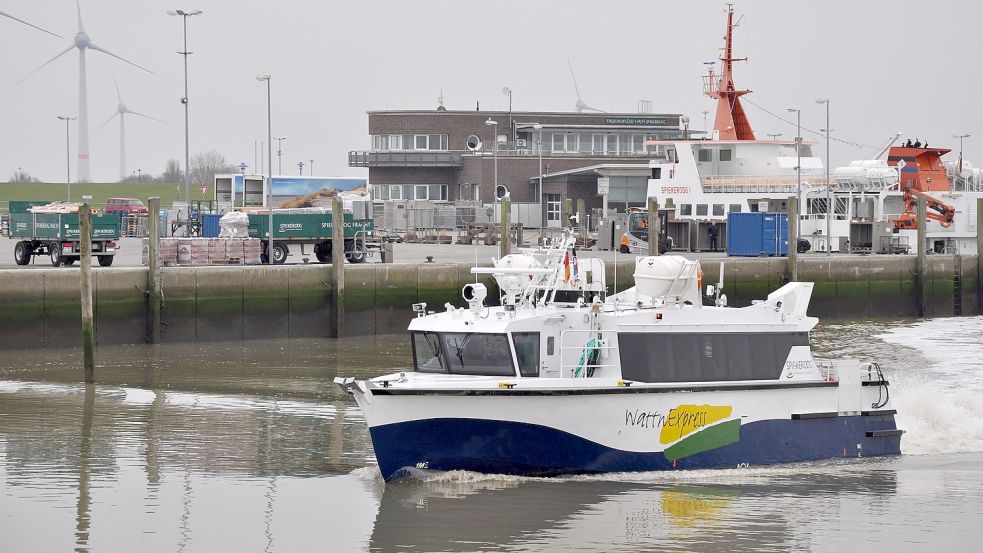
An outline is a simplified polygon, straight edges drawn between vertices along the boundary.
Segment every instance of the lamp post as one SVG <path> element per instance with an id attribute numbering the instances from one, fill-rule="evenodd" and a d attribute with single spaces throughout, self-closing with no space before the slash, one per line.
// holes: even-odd
<path id="1" fill-rule="evenodd" d="M 795 139 L 797 159 L 796 169 L 797 173 L 797 197 L 796 230 L 796 240 L 795 247 L 797 248 L 801 233 L 801 227 L 799 217 L 802 211 L 801 188 L 802 184 L 801 177 L 801 151 L 800 147 L 802 142 L 801 131 L 801 113 L 799 108 L 787 108 L 787 111 L 797 113 L 797 133 Z"/>
<path id="2" fill-rule="evenodd" d="M 267 85 L 268 123 L 268 167 L 267 202 L 269 229 L 268 234 L 267 263 L 272 265 L 273 235 L 273 221 L 272 166 L 272 145 L 271 122 L 271 75 L 265 74 L 259 74 L 255 77 L 259 81 L 265 81 Z"/>
<path id="3" fill-rule="evenodd" d="M 539 123 L 533 124 L 533 128 L 538 131 L 537 146 L 539 160 L 539 176 L 538 197 L 541 219 L 541 228 L 545 227 L 545 214 L 543 208 L 543 179 L 542 156 L 542 132 L 543 126 Z"/>
<path id="4" fill-rule="evenodd" d="M 509 99 L 508 118 L 510 133 L 510 137 L 514 143 L 515 138 L 515 134 L 514 129 L 512 122 L 512 92 L 509 87 L 504 87 L 502 91 L 503 95 L 507 95 Z"/>
<path id="5" fill-rule="evenodd" d="M 703 138 L 706 139 L 707 131 L 707 117 L 709 113 L 709 110 L 702 110 L 704 126 L 703 124 Z"/>
<path id="6" fill-rule="evenodd" d="M 829 176 L 830 129 L 829 124 L 829 98 L 820 98 L 815 101 L 820 104 L 825 104 L 826 110 L 826 159 L 825 163 L 826 177 L 827 205 L 827 211 L 826 215 L 827 223 L 827 256 L 831 256 L 831 218 L 834 214 L 835 210 L 832 204 L 832 197 Z"/>
<path id="7" fill-rule="evenodd" d="M 309 162 L 309 173 L 312 177 L 313 176 L 314 168 L 314 159 L 310 159 Z"/>
<path id="8" fill-rule="evenodd" d="M 282 141 L 287 139 L 285 137 L 273 137 L 273 140 L 276 140 L 278 144 L 277 150 L 278 164 L 278 174 L 282 174 Z M 270 160 L 271 165 L 273 160 Z"/>
<path id="9" fill-rule="evenodd" d="M 771 137 L 773 141 L 777 141 L 777 137 L 782 136 L 783 133 L 767 133 L 767 136 Z"/>
<path id="10" fill-rule="evenodd" d="M 184 57 L 184 95 L 181 99 L 181 103 L 184 105 L 185 125 L 185 198 L 190 213 L 190 167 L 189 138 L 189 115 L 188 106 L 189 102 L 188 93 L 188 60 L 187 56 L 192 53 L 187 48 L 187 18 L 201 14 L 203 10 L 168 10 L 167 14 L 173 16 L 181 16 L 183 21 L 184 46 L 183 51 L 177 52 Z"/>
<path id="11" fill-rule="evenodd" d="M 301 176 L 303 175 L 303 171 L 304 163 L 302 160 L 298 162 L 299 173 L 297 173 Z"/>
<path id="12" fill-rule="evenodd" d="M 494 168 L 493 193 L 493 197 L 497 198 L 497 181 L 497 152 L 498 148 L 497 145 L 498 141 L 497 128 L 497 121 L 493 120 L 489 118 L 485 123 L 488 126 L 493 127 L 493 139 L 492 143 L 493 149 L 493 164 Z"/>
<path id="13" fill-rule="evenodd" d="M 959 158 L 956 171 L 956 178 L 962 180 L 963 152 L 963 140 L 971 136 L 970 134 L 963 134 L 959 135 L 953 135 L 953 138 L 958 138 L 960 145 L 959 154 Z M 963 180 L 962 184 L 964 191 L 966 188 L 966 184 Z"/>
<path id="14" fill-rule="evenodd" d="M 78 117 L 70 116 L 65 116 L 59 115 L 57 118 L 65 121 L 66 129 L 66 174 L 67 196 L 67 200 L 71 202 L 71 192 L 70 169 L 70 152 L 69 129 L 69 122 L 76 119 Z"/>

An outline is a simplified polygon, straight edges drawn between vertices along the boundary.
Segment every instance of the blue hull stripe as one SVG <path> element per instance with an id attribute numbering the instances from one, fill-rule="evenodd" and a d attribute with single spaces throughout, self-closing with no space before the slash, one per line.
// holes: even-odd
<path id="1" fill-rule="evenodd" d="M 666 458 L 662 452 L 632 452 L 610 448 L 578 436 L 546 426 L 506 421 L 470 419 L 427 419 L 374 427 L 370 431 L 376 455 L 383 477 L 387 480 L 398 477 L 403 468 L 421 466 L 436 470 L 466 470 L 479 472 L 537 476 L 572 474 L 714 468 L 734 468 L 741 464 L 760 465 L 845 457 L 895 455 L 900 453 L 900 436 L 867 437 L 866 432 L 897 429 L 893 415 L 881 416 L 844 416 L 833 418 L 798 420 L 766 420 L 740 425 L 740 441 L 679 459 L 674 463 Z M 658 434 L 653 432 L 653 444 L 657 444 Z"/>

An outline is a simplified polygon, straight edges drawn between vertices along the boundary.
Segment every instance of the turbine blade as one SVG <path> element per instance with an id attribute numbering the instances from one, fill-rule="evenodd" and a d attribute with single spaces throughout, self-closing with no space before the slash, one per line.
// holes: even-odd
<path id="1" fill-rule="evenodd" d="M 116 90 L 119 105 L 123 103 L 121 97 L 120 90 L 118 85 L 118 81 L 115 75 L 115 71 L 111 69 L 111 71 L 113 75 L 114 83 Z"/>
<path id="2" fill-rule="evenodd" d="M 16 83 L 18 85 L 20 84 L 39 71 L 44 67 L 56 60 L 58 58 L 67 53 L 75 48 L 74 43 L 64 50 L 40 66 Z"/>
<path id="3" fill-rule="evenodd" d="M 88 44 L 89 49 L 97 51 L 113 57 L 118 59 L 133 66 L 145 71 L 151 74 L 156 75 L 154 72 L 139 65 L 135 63 L 125 59 L 93 43 Z"/>
<path id="4" fill-rule="evenodd" d="M 128 109 L 127 112 L 128 114 L 135 115 L 149 119 L 166 124 L 166 122 L 162 120 L 156 118 L 142 113 L 133 111 Z"/>
<path id="5" fill-rule="evenodd" d="M 580 95 L 579 90 L 571 62 L 567 59 L 568 66 L 570 71 L 578 101 L 582 100 Z"/>
<path id="6" fill-rule="evenodd" d="M 114 114 L 98 127 L 100 129 L 104 127 L 108 124 L 115 118 L 120 114 L 118 112 Z"/>
<path id="7" fill-rule="evenodd" d="M 81 11 L 80 4 L 80 0 L 77 0 L 77 4 L 78 24 L 79 32 L 84 32 L 84 29 L 82 21 Z"/>
<path id="8" fill-rule="evenodd" d="M 13 16 L 2 11 L 0 11 L 0 16 L 4 16 L 10 19 L 14 20 L 31 27 L 51 35 L 60 38 L 65 38 L 60 35 L 56 34 L 45 29 Z"/>
<path id="9" fill-rule="evenodd" d="M 584 108 L 583 106 L 584 111 L 590 111 L 600 113 L 606 113 L 605 111 L 585 105 Z"/>

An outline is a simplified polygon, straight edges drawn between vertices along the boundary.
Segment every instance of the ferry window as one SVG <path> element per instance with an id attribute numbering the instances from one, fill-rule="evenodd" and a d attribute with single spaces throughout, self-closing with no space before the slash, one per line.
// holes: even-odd
<path id="1" fill-rule="evenodd" d="M 690 382 L 752 380 L 773 380 L 779 377 L 785 361 L 792 347 L 809 345 L 808 333 L 803 332 L 791 333 L 735 333 L 674 333 L 670 334 L 646 333 L 621 333 L 618 339 L 624 378 L 646 382 Z"/>
<path id="2" fill-rule="evenodd" d="M 740 213 L 742 210 L 742 206 L 739 204 L 730 204 L 729 207 L 729 212 L 731 212 Z"/>
<path id="3" fill-rule="evenodd" d="M 427 332 L 414 332 L 412 342 L 415 367 L 416 372 L 430 372 L 443 373 L 447 372 L 443 362 L 440 350 L 440 340 L 438 334 Z"/>
<path id="4" fill-rule="evenodd" d="M 703 148 L 698 150 L 698 162 L 708 162 L 712 161 L 712 150 Z"/>
<path id="5" fill-rule="evenodd" d="M 708 212 L 708 205 L 706 204 L 697 204 L 696 209 L 696 215 L 699 216 L 707 216 Z"/>
<path id="6" fill-rule="evenodd" d="M 516 358 L 521 376 L 526 377 L 538 377 L 539 369 L 540 339 L 540 332 L 517 332 L 512 334 L 512 337 L 515 348 Z"/>
<path id="7" fill-rule="evenodd" d="M 508 340 L 505 334 L 448 333 L 441 335 L 441 342 L 450 374 L 458 374 L 511 376 L 515 374 Z"/>
<path id="8" fill-rule="evenodd" d="M 550 356 L 554 355 L 554 351 L 555 337 L 553 336 L 548 336 L 547 339 L 547 355 Z"/>
<path id="9" fill-rule="evenodd" d="M 680 215 L 683 216 L 692 216 L 692 204 L 684 204 L 680 205 Z"/>
<path id="10" fill-rule="evenodd" d="M 724 211 L 724 204 L 713 204 L 713 215 L 716 216 L 724 216 L 725 212 Z"/>
<path id="11" fill-rule="evenodd" d="M 732 161 L 732 149 L 721 149 L 719 153 L 719 161 Z"/>

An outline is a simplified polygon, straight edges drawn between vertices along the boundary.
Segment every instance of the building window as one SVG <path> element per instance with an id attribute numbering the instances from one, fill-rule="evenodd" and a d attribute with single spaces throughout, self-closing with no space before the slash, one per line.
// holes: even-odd
<path id="1" fill-rule="evenodd" d="M 604 153 L 604 139 L 605 135 L 601 134 L 592 134 L 592 146 L 591 153 L 596 155 L 600 155 Z"/>
<path id="2" fill-rule="evenodd" d="M 546 208 L 546 213 L 547 221 L 560 221 L 562 212 L 561 201 L 561 194 L 545 194 Z"/>
<path id="3" fill-rule="evenodd" d="M 719 153 L 719 161 L 732 161 L 732 149 L 721 149 Z"/>
<path id="4" fill-rule="evenodd" d="M 372 135 L 372 150 L 379 150 L 409 151 L 418 150 L 446 151 L 448 148 L 448 135 L 444 134 L 434 134 L 430 135 L 422 134 L 417 135 L 413 134 L 407 134 L 403 135 Z"/>
<path id="5" fill-rule="evenodd" d="M 448 191 L 449 187 L 445 184 L 446 185 L 440 185 L 439 191 L 439 195 L 440 194 L 438 199 L 441 200 L 447 201 L 449 199 L 448 196 Z"/>
<path id="6" fill-rule="evenodd" d="M 398 135 L 389 135 L 388 140 L 388 150 L 401 150 L 401 137 Z"/>
<path id="7" fill-rule="evenodd" d="M 696 209 L 696 215 L 699 216 L 707 216 L 708 212 L 708 205 L 706 204 L 697 204 Z"/>
<path id="8" fill-rule="evenodd" d="M 704 148 L 698 150 L 698 162 L 712 162 L 712 150 Z"/>
<path id="9" fill-rule="evenodd" d="M 717 217 L 721 217 L 725 215 L 724 206 L 724 204 L 713 204 L 713 215 Z"/>
<path id="10" fill-rule="evenodd" d="M 552 151 L 555 153 L 574 153 L 578 152 L 579 140 L 579 135 L 575 134 L 559 133 L 554 133 L 552 136 Z"/>
<path id="11" fill-rule="evenodd" d="M 429 200 L 429 185 L 414 185 L 414 200 Z"/>
<path id="12" fill-rule="evenodd" d="M 619 150 L 619 135 L 614 134 L 606 135 L 606 148 L 605 153 L 608 155 L 617 155 Z"/>
<path id="13" fill-rule="evenodd" d="M 730 204 L 729 207 L 729 212 L 733 212 L 738 213 L 742 212 L 742 208 L 741 204 Z"/>
<path id="14" fill-rule="evenodd" d="M 683 216 L 692 216 L 692 204 L 682 204 L 680 207 L 680 215 Z"/>
<path id="15" fill-rule="evenodd" d="M 402 200 L 402 185 L 389 185 L 389 200 Z"/>

